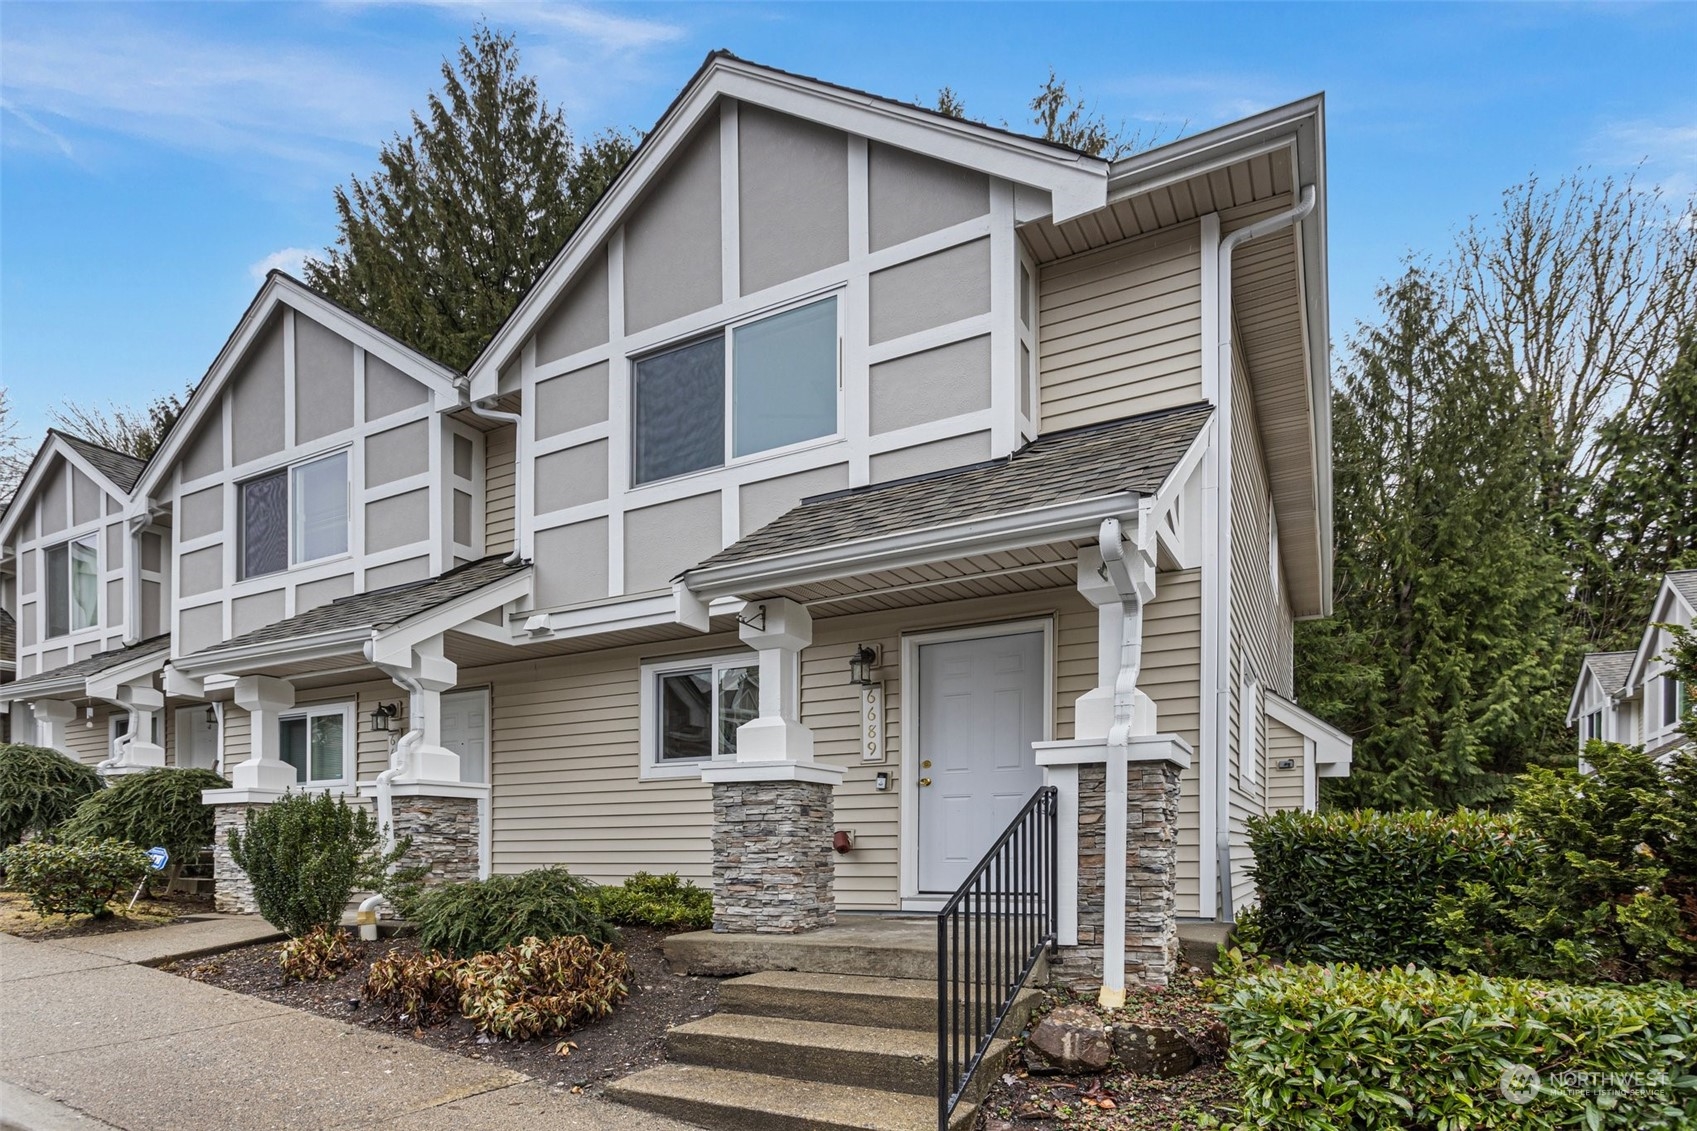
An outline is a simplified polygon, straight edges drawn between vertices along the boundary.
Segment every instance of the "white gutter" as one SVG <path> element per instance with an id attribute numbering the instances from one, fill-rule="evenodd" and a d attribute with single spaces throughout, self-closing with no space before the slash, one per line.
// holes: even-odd
<path id="1" fill-rule="evenodd" d="M 487 419 L 511 423 L 515 429 L 514 531 L 512 552 L 504 560 L 511 565 L 529 559 L 527 540 L 528 528 L 527 518 L 528 504 L 524 490 L 526 444 L 523 415 L 484 406 L 476 400 L 469 400 L 468 407 L 473 414 Z"/>
<path id="2" fill-rule="evenodd" d="M 1313 212 L 1317 201 L 1317 188 L 1311 183 L 1303 187 L 1297 205 L 1222 237 L 1217 252 L 1218 319 L 1217 372 L 1219 385 L 1216 422 L 1219 451 L 1219 473 L 1217 487 L 1215 555 L 1228 580 L 1219 600 L 1214 690 L 1214 737 L 1215 831 L 1217 866 L 1216 911 L 1221 923 L 1234 920 L 1230 842 L 1230 705 L 1231 603 L 1230 599 L 1232 483 L 1232 405 L 1235 386 L 1232 359 L 1232 257 L 1238 245 L 1296 224 Z"/>

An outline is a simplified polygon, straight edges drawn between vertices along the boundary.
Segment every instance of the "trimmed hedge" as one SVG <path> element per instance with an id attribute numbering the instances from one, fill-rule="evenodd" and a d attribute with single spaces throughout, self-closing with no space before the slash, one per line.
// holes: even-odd
<path id="1" fill-rule="evenodd" d="M 59 831 L 66 838 L 76 840 L 122 839 L 142 847 L 157 845 L 167 848 L 174 863 L 182 865 L 214 842 L 214 810 L 201 801 L 203 790 L 229 788 L 229 782 L 211 770 L 160 768 L 124 777 L 85 800 Z"/>
<path id="2" fill-rule="evenodd" d="M 1584 1127 L 1638 1129 L 1697 1126 L 1697 995 L 1665 982 L 1632 987 L 1570 985 L 1403 968 L 1378 970 L 1302 965 L 1240 972 L 1224 984 L 1220 1007 L 1232 1035 L 1227 1064 L 1243 1088 L 1242 1118 L 1248 1125 L 1318 1131 L 1406 1128 L 1457 1129 Z"/>
<path id="3" fill-rule="evenodd" d="M 100 790 L 102 782 L 94 769 L 55 750 L 23 744 L 0 745 L 0 848 L 17 842 L 27 835 L 44 833 L 69 818 L 86 798 Z"/>
<path id="4" fill-rule="evenodd" d="M 676 873 L 657 875 L 638 871 L 621 885 L 603 885 L 594 890 L 593 897 L 600 914 L 610 922 L 623 926 L 643 926 L 663 929 L 678 928 L 704 929 L 711 926 L 713 915 L 711 892 L 679 878 Z"/>
<path id="5" fill-rule="evenodd" d="M 248 875 L 261 917 L 295 939 L 319 929 L 334 929 L 340 922 L 350 896 L 356 889 L 379 890 L 389 882 L 387 870 L 411 844 L 405 839 L 385 853 L 382 832 L 369 810 L 348 806 L 342 798 L 324 794 L 289 794 L 274 803 L 248 811 L 243 830 L 230 830 L 227 841 L 233 862 Z"/>
<path id="6" fill-rule="evenodd" d="M 1469 882 L 1499 892 L 1523 877 L 1531 847 L 1514 819 L 1465 810 L 1449 815 L 1426 812 L 1386 814 L 1367 811 L 1319 813 L 1284 812 L 1250 819 L 1249 827 L 1260 910 L 1247 918 L 1264 951 L 1294 961 L 1353 962 L 1369 966 L 1434 962 L 1445 954 L 1445 939 L 1432 920 L 1439 897 Z"/>
<path id="7" fill-rule="evenodd" d="M 513 875 L 496 875 L 483 880 L 448 883 L 427 889 L 405 907 L 405 916 L 415 924 L 421 947 L 463 957 L 494 952 L 522 944 L 528 938 L 552 939 L 579 935 L 598 945 L 618 943 L 617 930 L 601 915 L 594 883 L 571 875 L 564 867 L 551 867 Z"/>

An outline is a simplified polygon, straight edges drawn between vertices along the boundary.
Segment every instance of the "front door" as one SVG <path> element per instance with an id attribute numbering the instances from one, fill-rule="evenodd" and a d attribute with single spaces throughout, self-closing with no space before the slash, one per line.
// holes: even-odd
<path id="1" fill-rule="evenodd" d="M 218 717 L 214 708 L 209 705 L 177 708 L 175 719 L 176 765 L 181 768 L 215 769 L 218 757 L 219 739 Z"/>
<path id="2" fill-rule="evenodd" d="M 1031 745 L 1045 738 L 1047 714 L 1044 632 L 1031 630 L 918 644 L 918 740 L 917 744 L 919 883 L 921 893 L 952 893 L 1043 781 Z"/>
<path id="3" fill-rule="evenodd" d="M 442 695 L 440 702 L 441 720 L 441 739 L 443 747 L 459 754 L 461 782 L 484 783 L 488 782 L 487 749 L 487 727 L 489 696 L 486 688 Z"/>

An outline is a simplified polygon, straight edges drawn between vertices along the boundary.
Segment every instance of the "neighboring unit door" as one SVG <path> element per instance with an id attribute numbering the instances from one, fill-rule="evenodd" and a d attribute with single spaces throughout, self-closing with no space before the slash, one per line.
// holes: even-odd
<path id="1" fill-rule="evenodd" d="M 918 742 L 917 746 L 919 887 L 923 893 L 952 893 L 1043 781 L 1031 744 L 1045 738 L 1045 633 L 1038 630 L 920 644 L 917 648 L 918 682 Z"/>
<path id="2" fill-rule="evenodd" d="M 441 740 L 444 747 L 460 756 L 460 778 L 462 782 L 485 783 L 488 779 L 487 750 L 487 730 L 489 695 L 485 688 L 471 691 L 443 695 L 440 700 L 441 718 Z"/>
<path id="3" fill-rule="evenodd" d="M 175 719 L 176 765 L 180 768 L 217 769 L 218 744 L 219 734 L 217 716 L 214 709 L 208 706 L 178 708 Z"/>

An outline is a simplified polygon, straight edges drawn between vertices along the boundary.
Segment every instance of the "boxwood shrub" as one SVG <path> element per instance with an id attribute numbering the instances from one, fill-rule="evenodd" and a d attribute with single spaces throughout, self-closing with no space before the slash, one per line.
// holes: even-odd
<path id="1" fill-rule="evenodd" d="M 101 789 L 101 780 L 94 769 L 55 750 L 23 744 L 0 745 L 0 848 L 16 843 L 26 835 L 46 832 L 71 816 L 83 800 Z"/>
<path id="2" fill-rule="evenodd" d="M 1423 812 L 1386 814 L 1367 811 L 1318 813 L 1284 812 L 1250 819 L 1252 871 L 1262 903 L 1250 920 L 1264 952 L 1296 961 L 1353 962 L 1370 966 L 1433 962 L 1445 953 L 1445 941 L 1432 919 L 1439 896 L 1472 882 L 1500 892 L 1523 877 L 1530 846 L 1513 818 L 1463 810 L 1451 815 Z"/>
<path id="3" fill-rule="evenodd" d="M 414 923 L 422 947 L 464 957 L 496 951 L 523 943 L 528 937 L 546 940 L 579 935 L 598 945 L 618 943 L 617 931 L 600 913 L 593 882 L 571 875 L 564 867 L 551 867 L 513 875 L 496 875 L 483 880 L 443 884 L 426 890 L 404 908 L 405 915 Z"/>
<path id="4" fill-rule="evenodd" d="M 704 929 L 711 926 L 713 914 L 711 892 L 679 878 L 675 872 L 657 876 L 646 872 L 637 872 L 620 885 L 606 885 L 594 889 L 594 898 L 601 915 L 611 922 L 623 926 L 642 926 L 665 929 L 678 928 Z"/>
<path id="5" fill-rule="evenodd" d="M 1294 965 L 1241 972 L 1225 984 L 1219 1005 L 1232 1035 L 1227 1064 L 1243 1088 L 1242 1118 L 1248 1125 L 1318 1131 L 1393 1128 L 1460 1129 L 1581 1127 L 1635 1129 L 1697 1127 L 1697 994 L 1666 982 L 1632 986 L 1581 986 L 1394 967 L 1375 971 L 1353 966 Z"/>

